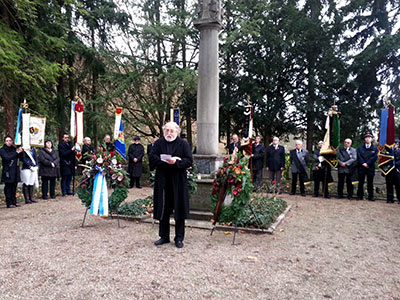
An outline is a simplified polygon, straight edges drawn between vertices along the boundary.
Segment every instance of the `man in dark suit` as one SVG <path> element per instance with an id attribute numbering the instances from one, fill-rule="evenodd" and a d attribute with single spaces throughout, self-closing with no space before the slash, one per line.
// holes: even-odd
<path id="1" fill-rule="evenodd" d="M 144 154 L 144 148 L 140 143 L 140 137 L 135 137 L 134 139 L 134 143 L 129 146 L 128 153 L 128 157 L 129 161 L 128 166 L 128 172 L 130 175 L 130 188 L 133 188 L 136 182 L 136 187 L 140 189 L 141 187 L 140 182 L 140 178 L 142 174 L 142 161 Z"/>
<path id="2" fill-rule="evenodd" d="M 358 171 L 358 177 L 359 181 L 357 195 L 357 200 L 362 200 L 364 196 L 364 187 L 365 177 L 367 177 L 368 200 L 374 201 L 373 181 L 375 173 L 375 163 L 377 159 L 377 155 L 378 151 L 376 146 L 372 144 L 373 136 L 369 131 L 364 136 L 365 144 L 361 146 L 357 149 Z"/>
<path id="3" fill-rule="evenodd" d="M 396 193 L 397 198 L 400 205 L 400 157 L 399 140 L 396 140 L 394 147 L 394 168 L 385 176 L 387 193 L 387 203 L 394 203 L 394 191 L 393 186 L 395 187 Z"/>
<path id="4" fill-rule="evenodd" d="M 346 180 L 347 190 L 347 196 L 350 201 L 353 195 L 353 191 L 352 178 L 355 170 L 355 166 L 357 162 L 357 150 L 350 146 L 352 145 L 352 139 L 346 139 L 344 142 L 344 147 L 338 150 L 338 199 L 343 198 L 344 183 Z"/>
<path id="5" fill-rule="evenodd" d="M 241 149 L 241 144 L 240 142 L 237 134 L 233 134 L 232 137 L 232 143 L 230 143 L 227 147 L 229 155 L 230 153 L 231 155 L 236 147 L 237 147 L 239 152 Z"/>
<path id="6" fill-rule="evenodd" d="M 267 163 L 266 163 L 268 175 L 270 180 L 276 182 L 276 188 L 278 193 L 281 194 L 281 191 L 279 187 L 281 180 L 282 171 L 284 170 L 285 166 L 285 150 L 283 146 L 279 145 L 279 138 L 274 136 L 273 143 L 267 149 Z"/>
<path id="7" fill-rule="evenodd" d="M 58 148 L 60 160 L 61 185 L 62 196 L 73 195 L 71 188 L 71 183 L 73 175 L 75 171 L 75 146 L 70 142 L 68 134 L 64 134 L 62 141 L 59 142 Z"/>
<path id="8" fill-rule="evenodd" d="M 156 170 L 155 169 L 155 167 L 151 164 L 150 159 L 150 155 L 155 143 L 158 139 L 156 136 L 155 139 L 154 137 L 152 143 L 147 145 L 147 154 L 149 162 L 149 167 L 150 171 Z"/>
<path id="9" fill-rule="evenodd" d="M 251 157 L 252 161 L 253 183 L 256 190 L 260 189 L 262 184 L 262 172 L 264 165 L 264 160 L 265 148 L 264 144 L 260 142 L 261 140 L 260 136 L 255 137 L 255 142 L 252 146 L 252 153 Z"/>
<path id="10" fill-rule="evenodd" d="M 296 144 L 296 148 L 290 151 L 290 158 L 292 177 L 292 185 L 290 195 L 295 195 L 297 182 L 297 176 L 299 179 L 301 196 L 306 196 L 304 182 L 308 181 L 307 166 L 309 159 L 309 155 L 307 150 L 302 148 L 303 142 L 297 139 Z"/>
<path id="11" fill-rule="evenodd" d="M 314 165 L 313 167 L 314 189 L 313 197 L 319 197 L 319 191 L 320 183 L 322 183 L 323 194 L 325 198 L 329 198 L 329 194 L 328 183 L 333 181 L 331 173 L 331 167 L 324 159 L 324 157 L 320 156 L 320 152 L 322 147 L 324 143 L 323 141 L 319 141 L 318 146 L 313 152 Z"/>

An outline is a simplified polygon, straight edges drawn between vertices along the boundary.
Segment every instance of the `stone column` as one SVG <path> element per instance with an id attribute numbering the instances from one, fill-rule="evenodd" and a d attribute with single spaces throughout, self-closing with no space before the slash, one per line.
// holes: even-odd
<path id="1" fill-rule="evenodd" d="M 196 11 L 199 17 L 194 23 L 200 32 L 199 65 L 198 74 L 197 109 L 197 154 L 202 155 L 218 155 L 219 123 L 219 57 L 218 36 L 221 29 L 221 9 L 219 0 L 200 0 Z"/>

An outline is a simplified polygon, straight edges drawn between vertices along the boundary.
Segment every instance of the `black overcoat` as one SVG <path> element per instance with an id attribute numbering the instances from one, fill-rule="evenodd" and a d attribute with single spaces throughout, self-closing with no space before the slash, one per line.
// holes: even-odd
<path id="1" fill-rule="evenodd" d="M 139 144 L 132 144 L 129 146 L 128 153 L 129 162 L 128 169 L 128 173 L 129 173 L 131 177 L 139 177 L 142 175 L 142 171 L 143 167 L 142 164 L 142 160 L 144 156 L 144 149 L 143 145 Z M 132 160 L 136 157 L 138 161 L 136 163 Z"/>
<path id="2" fill-rule="evenodd" d="M 267 156 L 266 161 L 267 159 L 266 165 L 269 170 L 274 172 L 277 171 L 281 170 L 281 168 L 285 168 L 285 150 L 283 146 L 279 145 L 278 146 L 277 150 L 276 151 L 274 145 L 270 145 L 267 149 Z"/>
<path id="3" fill-rule="evenodd" d="M 0 156 L 2 159 L 2 174 L 1 181 L 4 183 L 15 183 L 20 181 L 20 172 L 18 160 L 22 158 L 22 155 L 17 153 L 16 150 L 16 146 L 11 146 L 9 147 L 5 145 L 0 149 Z"/>
<path id="4" fill-rule="evenodd" d="M 75 155 L 73 149 L 72 151 L 73 146 L 71 142 L 67 143 L 63 141 L 61 141 L 58 146 L 59 155 L 60 159 L 60 170 L 61 176 L 68 176 L 73 175 L 75 166 Z"/>
<path id="5" fill-rule="evenodd" d="M 261 170 L 264 166 L 264 162 L 265 148 L 264 144 L 260 143 L 258 145 L 254 144 L 252 146 L 252 154 L 254 155 L 252 158 L 252 169 L 255 170 Z"/>
<path id="6" fill-rule="evenodd" d="M 372 144 L 371 145 L 368 150 L 365 145 L 365 144 L 357 148 L 358 171 L 359 174 L 364 174 L 372 176 L 375 175 L 375 163 L 377 159 L 377 156 L 378 150 L 376 146 Z M 366 168 L 361 165 L 366 162 L 369 167 L 370 168 Z"/>
<path id="7" fill-rule="evenodd" d="M 152 171 L 156 168 L 150 163 L 150 154 L 154 146 L 154 144 L 148 144 L 147 147 L 147 154 L 149 162 L 149 167 L 150 171 Z"/>
<path id="8" fill-rule="evenodd" d="M 164 215 L 166 203 L 173 203 L 174 213 L 174 218 L 177 220 L 189 218 L 189 188 L 187 178 L 187 169 L 192 165 L 193 161 L 190 145 L 178 136 L 173 142 L 167 142 L 164 137 L 155 142 L 154 147 L 150 155 L 150 161 L 156 168 L 153 199 L 154 205 L 154 218 L 160 220 L 166 217 Z M 160 160 L 160 154 L 169 154 L 172 156 L 176 156 L 181 158 L 181 160 L 177 160 L 175 164 L 171 165 Z M 164 193 L 167 188 L 168 193 Z"/>
<path id="9" fill-rule="evenodd" d="M 59 157 L 57 153 L 54 149 L 50 152 L 45 148 L 42 148 L 39 153 L 38 159 L 39 161 L 39 176 L 50 177 L 58 177 L 58 169 L 60 161 Z M 55 167 L 52 166 L 51 163 L 54 163 Z"/>

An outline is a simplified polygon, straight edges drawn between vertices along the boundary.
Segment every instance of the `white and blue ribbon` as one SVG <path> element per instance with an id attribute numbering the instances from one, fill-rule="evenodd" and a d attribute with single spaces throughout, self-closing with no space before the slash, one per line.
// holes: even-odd
<path id="1" fill-rule="evenodd" d="M 22 108 L 19 108 L 18 114 L 18 118 L 17 122 L 15 138 L 14 144 L 17 145 L 21 145 L 21 124 L 22 112 Z"/>
<path id="2" fill-rule="evenodd" d="M 92 215 L 98 215 L 107 217 L 108 215 L 108 195 L 107 184 L 106 179 L 102 172 L 101 168 L 97 167 L 95 167 L 98 171 L 98 173 L 96 174 L 93 186 L 92 199 L 90 211 L 91 216 Z"/>

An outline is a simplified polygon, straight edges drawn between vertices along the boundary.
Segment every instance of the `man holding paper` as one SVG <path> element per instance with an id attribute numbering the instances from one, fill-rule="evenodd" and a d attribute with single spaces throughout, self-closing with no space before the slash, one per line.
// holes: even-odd
<path id="1" fill-rule="evenodd" d="M 180 127 L 174 122 L 168 122 L 163 128 L 164 137 L 156 141 L 152 150 L 149 156 L 149 161 L 156 169 L 153 200 L 154 202 L 154 218 L 160 221 L 159 228 L 159 233 L 160 239 L 155 242 L 156 247 L 157 246 L 170 242 L 170 226 L 169 221 L 171 213 L 174 213 L 175 225 L 175 244 L 177 248 L 182 248 L 184 239 L 185 221 L 188 217 L 189 213 L 189 188 L 187 178 L 187 169 L 191 166 L 193 161 L 191 150 L 189 144 L 178 136 L 180 132 Z"/>

